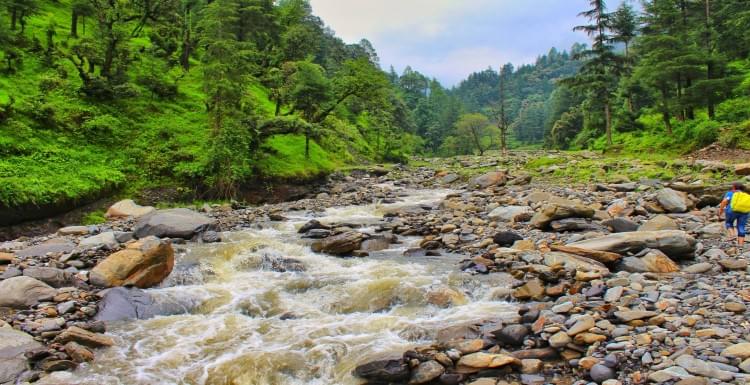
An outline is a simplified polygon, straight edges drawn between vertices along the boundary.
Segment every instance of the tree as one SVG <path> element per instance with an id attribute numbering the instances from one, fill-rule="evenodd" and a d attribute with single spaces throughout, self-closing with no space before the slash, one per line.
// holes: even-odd
<path id="1" fill-rule="evenodd" d="M 608 33 L 611 17 L 606 11 L 606 4 L 604 0 L 590 0 L 591 9 L 580 13 L 579 16 L 586 17 L 592 24 L 578 26 L 573 29 L 584 32 L 593 39 L 592 49 L 582 51 L 578 56 L 583 59 L 587 59 L 576 76 L 568 81 L 571 86 L 588 93 L 590 99 L 598 101 L 602 105 L 605 118 L 605 131 L 608 145 L 612 145 L 612 111 L 611 100 L 616 87 L 619 63 L 616 55 L 613 51 L 613 47 L 608 43 L 612 40 Z"/>
<path id="2" fill-rule="evenodd" d="M 507 150 L 508 118 L 506 112 L 506 102 L 507 98 L 506 91 L 506 83 L 511 70 L 509 66 L 504 66 L 500 69 L 499 78 L 499 91 L 500 95 L 498 113 L 498 126 L 500 138 L 501 153 L 506 154 Z"/>
<path id="3" fill-rule="evenodd" d="M 625 57 L 629 59 L 629 48 L 630 44 L 635 37 L 638 29 L 636 18 L 638 18 L 632 6 L 626 2 L 623 2 L 611 16 L 612 41 L 622 43 L 625 45 Z"/>
<path id="4" fill-rule="evenodd" d="M 15 31 L 18 23 L 21 27 L 20 31 L 22 34 L 25 30 L 26 22 L 26 18 L 37 13 L 39 8 L 38 0 L 7 0 L 6 5 L 10 14 L 10 22 L 11 30 Z"/>
<path id="5" fill-rule="evenodd" d="M 95 11 L 90 0 L 74 0 L 71 4 L 71 20 L 70 33 L 71 37 L 76 38 L 78 37 L 78 31 L 79 17 L 82 21 L 86 17 L 92 16 L 95 12 Z M 84 22 L 84 34 L 85 32 L 85 20 Z"/>
<path id="6" fill-rule="evenodd" d="M 482 143 L 488 136 L 491 131 L 489 129 L 491 125 L 488 118 L 484 115 L 475 113 L 462 115 L 456 124 L 456 134 L 459 139 L 463 138 L 465 140 L 471 141 L 481 157 L 486 150 L 483 146 Z"/>
<path id="7" fill-rule="evenodd" d="M 322 67 L 314 63 L 303 61 L 304 62 L 289 63 L 288 66 L 293 66 L 293 72 L 289 79 L 285 96 L 293 106 L 290 113 L 298 111 L 310 125 L 306 126 L 305 133 L 305 158 L 309 158 L 309 149 L 310 139 L 313 134 L 313 124 L 321 122 L 318 117 L 324 110 L 325 106 L 331 98 L 331 85 L 328 79 L 324 75 Z"/>

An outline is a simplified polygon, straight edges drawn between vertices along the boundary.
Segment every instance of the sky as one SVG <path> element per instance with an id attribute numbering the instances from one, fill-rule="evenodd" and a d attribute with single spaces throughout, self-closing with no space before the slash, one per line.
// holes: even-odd
<path id="1" fill-rule="evenodd" d="M 382 67 L 387 71 L 392 64 L 399 74 L 408 65 L 428 76 L 435 77 L 448 87 L 455 85 L 471 73 L 510 62 L 516 65 L 533 63 L 537 56 L 547 52 L 552 47 L 567 49 L 575 42 L 589 42 L 583 32 L 573 32 L 572 28 L 586 21 L 576 15 L 588 7 L 589 0 L 310 0 L 313 11 L 347 43 L 355 43 L 366 37 L 378 52 Z M 614 10 L 623 0 L 609 0 L 607 5 Z"/>

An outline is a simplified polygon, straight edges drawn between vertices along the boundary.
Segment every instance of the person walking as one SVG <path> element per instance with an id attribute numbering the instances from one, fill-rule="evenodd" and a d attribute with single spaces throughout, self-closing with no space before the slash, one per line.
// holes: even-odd
<path id="1" fill-rule="evenodd" d="M 750 204 L 750 194 L 747 194 L 747 189 L 741 182 L 734 182 L 732 185 L 732 190 L 726 193 L 720 204 L 719 211 L 719 219 L 721 219 L 723 213 L 725 218 L 725 226 L 729 235 L 730 241 L 736 238 L 740 247 L 744 246 L 746 233 L 746 226 L 750 212 L 750 207 L 747 206 Z"/>

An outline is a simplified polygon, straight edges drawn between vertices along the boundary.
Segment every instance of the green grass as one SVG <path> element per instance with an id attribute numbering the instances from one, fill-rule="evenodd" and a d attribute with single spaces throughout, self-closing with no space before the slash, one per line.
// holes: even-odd
<path id="1" fill-rule="evenodd" d="M 105 210 L 97 210 L 88 213 L 83 217 L 82 222 L 83 225 L 93 225 L 105 223 L 107 222 L 107 218 L 105 216 Z"/>
<path id="2" fill-rule="evenodd" d="M 256 165 L 261 174 L 267 176 L 274 176 L 283 178 L 312 177 L 333 171 L 339 164 L 330 158 L 329 154 L 313 141 L 310 142 L 310 154 L 309 159 L 305 159 L 305 138 L 301 135 L 287 134 L 289 135 L 277 135 L 270 138 L 265 145 L 266 149 L 271 155 L 260 160 Z"/>

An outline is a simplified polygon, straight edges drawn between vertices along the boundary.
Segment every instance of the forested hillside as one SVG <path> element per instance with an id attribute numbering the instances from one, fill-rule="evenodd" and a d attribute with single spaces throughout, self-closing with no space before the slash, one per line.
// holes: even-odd
<path id="1" fill-rule="evenodd" d="M 379 68 L 377 55 L 366 39 L 358 44 L 346 44 L 314 14 L 306 0 L 219 0 L 208 3 L 200 1 L 2 0 L 0 8 L 0 50 L 3 59 L 0 83 L 0 204 L 9 208 L 83 200 L 119 189 L 134 191 L 149 187 L 172 187 L 190 196 L 231 197 L 245 183 L 256 183 L 259 178 L 308 178 L 348 165 L 371 161 L 403 160 L 420 142 L 405 130 L 412 128 L 404 101 Z"/>

